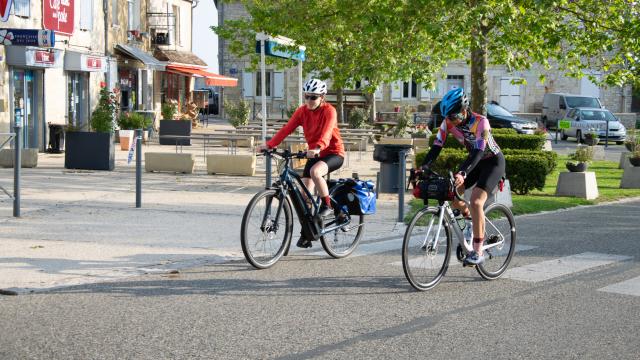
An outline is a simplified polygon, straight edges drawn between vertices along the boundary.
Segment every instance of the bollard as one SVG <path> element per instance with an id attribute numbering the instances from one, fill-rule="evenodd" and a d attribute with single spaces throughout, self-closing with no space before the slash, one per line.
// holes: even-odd
<path id="1" fill-rule="evenodd" d="M 136 129 L 136 188 L 136 208 L 141 208 L 141 172 L 142 174 L 141 167 L 141 157 L 142 159 L 141 153 L 142 145 L 141 147 L 142 139 L 142 129 Z"/>
<path id="2" fill-rule="evenodd" d="M 20 217 L 20 182 L 21 160 L 21 146 L 20 142 L 21 136 L 21 129 L 22 125 L 21 120 L 16 120 L 16 125 L 14 126 L 15 138 L 14 144 L 15 144 L 14 172 L 14 176 L 13 213 L 13 217 Z"/>

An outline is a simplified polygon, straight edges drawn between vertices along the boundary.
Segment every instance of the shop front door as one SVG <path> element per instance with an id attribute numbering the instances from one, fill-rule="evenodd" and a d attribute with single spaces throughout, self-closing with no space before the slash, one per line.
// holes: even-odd
<path id="1" fill-rule="evenodd" d="M 69 124 L 75 127 L 86 131 L 90 128 L 88 123 L 89 115 L 88 81 L 88 76 L 80 72 L 69 72 L 67 77 L 68 99 L 68 114 Z"/>
<path id="2" fill-rule="evenodd" d="M 13 122 L 16 114 L 22 114 L 23 124 L 21 145 L 25 148 L 35 148 L 44 151 L 44 147 L 45 141 L 44 137 L 43 104 L 43 98 L 42 94 L 43 84 L 43 71 L 39 70 L 19 69 L 13 69 L 12 73 L 13 101 Z"/>

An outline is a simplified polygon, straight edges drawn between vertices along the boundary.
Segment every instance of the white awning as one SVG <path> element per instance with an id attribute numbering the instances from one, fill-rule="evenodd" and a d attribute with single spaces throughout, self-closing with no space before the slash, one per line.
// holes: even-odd
<path id="1" fill-rule="evenodd" d="M 70 71 L 99 72 L 107 72 L 107 58 L 103 56 L 89 54 L 70 51 L 66 51 L 64 58 L 64 69 Z"/>
<path id="2" fill-rule="evenodd" d="M 158 60 L 151 55 L 147 53 L 142 50 L 132 46 L 121 44 L 117 44 L 115 48 L 118 50 L 123 52 L 129 56 L 138 60 L 146 65 L 149 69 L 154 70 L 165 71 L 165 63 Z"/>

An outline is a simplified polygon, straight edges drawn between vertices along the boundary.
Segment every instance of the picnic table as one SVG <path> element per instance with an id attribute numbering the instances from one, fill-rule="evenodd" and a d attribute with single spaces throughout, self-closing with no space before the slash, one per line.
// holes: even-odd
<path id="1" fill-rule="evenodd" d="M 159 138 L 184 139 L 203 140 L 203 155 L 206 156 L 207 147 L 211 142 L 213 140 L 224 140 L 228 141 L 232 145 L 228 147 L 227 152 L 230 154 L 237 154 L 237 144 L 238 140 L 248 140 L 253 135 L 241 134 L 215 133 L 196 133 L 189 136 L 171 135 L 163 135 Z M 178 153 L 178 145 L 181 153 L 182 151 L 182 143 L 176 142 L 176 153 Z"/>

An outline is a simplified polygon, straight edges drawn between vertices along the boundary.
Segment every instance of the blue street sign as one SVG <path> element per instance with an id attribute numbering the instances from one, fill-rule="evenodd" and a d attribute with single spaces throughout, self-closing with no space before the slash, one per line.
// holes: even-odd
<path id="1" fill-rule="evenodd" d="M 294 53 L 293 52 L 277 49 L 275 48 L 279 45 L 274 41 L 265 40 L 265 55 L 283 58 L 296 60 L 305 61 L 306 57 L 304 49 Z M 256 53 L 260 53 L 260 41 L 256 41 Z"/>
<path id="2" fill-rule="evenodd" d="M 53 47 L 55 44 L 55 32 L 52 30 L 24 29 L 20 29 L 0 28 L 0 45 L 4 45 L 8 46 L 12 45 L 19 46 Z"/>

